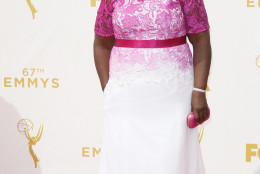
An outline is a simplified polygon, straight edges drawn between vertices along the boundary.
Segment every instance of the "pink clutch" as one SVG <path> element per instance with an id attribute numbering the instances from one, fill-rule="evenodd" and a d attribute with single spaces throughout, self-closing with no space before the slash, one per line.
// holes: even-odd
<path id="1" fill-rule="evenodd" d="M 195 119 L 195 114 L 194 116 L 193 112 L 192 112 L 188 114 L 187 119 L 187 124 L 189 128 L 194 128 L 200 124 L 198 123 L 197 123 Z M 210 115 L 210 110 L 208 106 L 209 113 L 207 117 L 206 118 L 202 123 L 209 119 Z"/>

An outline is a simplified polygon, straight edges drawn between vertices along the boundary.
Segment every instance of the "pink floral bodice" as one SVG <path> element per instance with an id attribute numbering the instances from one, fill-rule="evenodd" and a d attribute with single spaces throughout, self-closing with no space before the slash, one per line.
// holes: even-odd
<path id="1" fill-rule="evenodd" d="M 105 37 L 113 36 L 118 39 L 147 40 L 153 39 L 160 40 L 174 38 L 183 36 L 187 34 L 197 33 L 205 31 L 210 28 L 206 11 L 203 0 L 101 0 L 97 13 L 94 30 L 96 34 Z M 167 81 L 173 78 L 177 78 L 186 84 L 193 83 L 193 60 L 191 51 L 187 43 L 177 46 L 158 48 L 137 48 L 119 47 L 115 46 L 112 48 L 109 63 L 109 80 L 105 88 L 106 92 L 114 82 L 124 84 L 133 80 L 136 78 L 142 78 L 147 81 L 151 81 L 158 82 Z"/>

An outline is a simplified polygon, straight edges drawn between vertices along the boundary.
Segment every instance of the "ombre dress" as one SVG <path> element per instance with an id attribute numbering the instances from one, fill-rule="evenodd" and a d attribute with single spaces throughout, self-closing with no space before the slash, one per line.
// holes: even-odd
<path id="1" fill-rule="evenodd" d="M 198 134 L 198 128 L 191 129 L 187 127 L 186 118 L 191 109 L 191 98 L 194 79 L 193 59 L 191 49 L 187 43 L 176 46 L 157 48 L 134 48 L 113 46 L 109 61 L 109 79 L 104 90 L 104 123 L 101 148 L 99 168 L 99 174 L 205 174 Z M 143 40 L 162 40 L 184 36 L 188 33 L 197 33 L 205 31 L 209 29 L 208 19 L 203 0 L 101 0 L 98 10 L 94 29 L 95 33 L 104 37 L 113 36 L 118 39 Z"/>

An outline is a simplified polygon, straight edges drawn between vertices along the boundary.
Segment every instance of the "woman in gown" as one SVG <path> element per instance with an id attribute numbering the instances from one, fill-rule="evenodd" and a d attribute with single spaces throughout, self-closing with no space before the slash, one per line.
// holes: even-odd
<path id="1" fill-rule="evenodd" d="M 187 128 L 186 117 L 192 110 L 195 114 L 196 121 L 201 123 L 208 114 L 206 96 L 204 92 L 197 91 L 192 87 L 206 89 L 211 59 L 211 51 L 208 19 L 203 0 L 101 0 L 98 10 L 94 29 L 95 33 L 94 46 L 94 58 L 97 71 L 104 94 L 104 121 L 99 168 L 99 174 L 205 174 L 202 156 L 200 147 L 197 127 L 193 129 Z M 186 40 L 187 36 L 193 47 L 193 55 Z"/>

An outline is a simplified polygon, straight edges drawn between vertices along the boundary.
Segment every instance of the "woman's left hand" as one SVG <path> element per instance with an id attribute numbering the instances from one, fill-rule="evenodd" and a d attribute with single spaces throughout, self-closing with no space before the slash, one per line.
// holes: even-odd
<path id="1" fill-rule="evenodd" d="M 206 96 L 206 94 L 202 92 L 196 91 L 192 91 L 191 109 L 191 111 L 194 113 L 196 122 L 200 124 L 203 122 L 208 115 L 209 113 L 207 101 Z"/>

